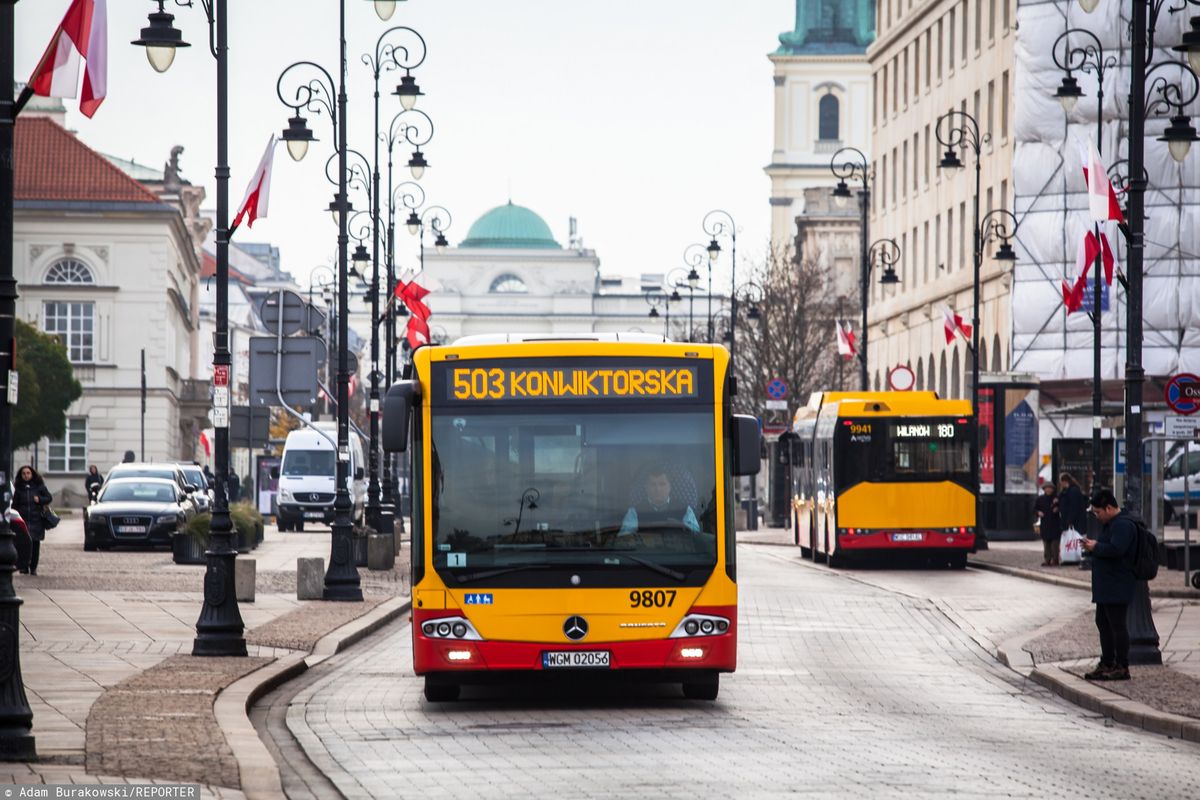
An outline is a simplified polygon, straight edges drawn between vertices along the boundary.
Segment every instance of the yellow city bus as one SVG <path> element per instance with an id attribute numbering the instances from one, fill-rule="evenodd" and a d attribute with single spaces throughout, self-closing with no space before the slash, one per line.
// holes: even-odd
<path id="1" fill-rule="evenodd" d="M 925 556 L 958 568 L 965 567 L 967 554 L 976 550 L 976 481 L 971 466 L 971 441 L 975 431 L 969 402 L 940 399 L 931 391 L 904 392 L 818 392 L 794 416 L 793 499 L 795 540 L 804 555 L 837 567 L 872 555 L 902 553 Z"/>
<path id="2" fill-rule="evenodd" d="M 414 666 L 429 702 L 456 700 L 460 686 L 504 677 L 603 671 L 681 683 L 688 698 L 716 699 L 720 672 L 733 672 L 736 662 L 737 597 L 731 476 L 758 471 L 760 435 L 756 419 L 731 414 L 727 351 L 718 346 L 673 343 L 643 334 L 596 334 L 585 340 L 508 335 L 467 337 L 451 345 L 418 348 L 408 378 L 389 387 L 383 410 L 383 444 L 390 451 L 405 450 L 411 428 L 413 479 L 412 577 Z"/>

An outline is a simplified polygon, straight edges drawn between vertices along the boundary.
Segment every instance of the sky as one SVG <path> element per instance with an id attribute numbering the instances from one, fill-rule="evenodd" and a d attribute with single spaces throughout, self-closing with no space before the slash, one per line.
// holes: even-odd
<path id="1" fill-rule="evenodd" d="M 682 267 L 684 247 L 704 238 L 700 222 L 707 211 L 719 207 L 731 213 L 739 228 L 739 270 L 766 251 L 769 232 L 769 182 L 762 170 L 771 157 L 773 122 L 772 52 L 780 32 L 793 28 L 795 3 L 783 0 L 406 0 L 387 23 L 380 22 L 369 0 L 346 0 L 350 146 L 372 157 L 372 74 L 362 60 L 385 30 L 398 24 L 415 28 L 427 42 L 428 56 L 414 75 L 425 94 L 418 105 L 435 123 L 433 140 L 423 149 L 431 166 L 421 182 L 430 203 L 445 206 L 454 218 L 446 236 L 457 245 L 478 216 L 510 199 L 541 214 L 561 244 L 567 244 L 569 217 L 576 216 L 585 247 L 596 250 L 604 274 L 636 275 Z M 190 46 L 164 75 L 153 72 L 141 48 L 130 45 L 157 4 L 148 0 L 109 0 L 109 95 L 91 121 L 68 99 L 68 125 L 93 149 L 157 168 L 167 160 L 172 146 L 182 144 L 181 175 L 207 189 L 206 207 L 216 207 L 216 68 L 207 46 L 207 25 L 199 2 L 189 9 L 166 5 Z M 235 211 L 271 133 L 279 134 L 292 112 L 276 96 L 276 82 L 284 68 L 298 60 L 316 60 L 336 76 L 338 8 L 335 0 L 257 0 L 229 3 L 231 214 Z M 317 138 L 304 162 L 292 162 L 281 145 L 276 152 L 269 217 L 237 232 L 235 241 L 268 241 L 280 247 L 284 268 L 306 285 L 313 267 L 334 260 L 337 230 L 326 210 L 334 189 L 323 173 L 334 144 L 328 117 L 309 117 Z M 25 0 L 16 4 L 16 77 L 27 79 L 70 0 Z M 399 111 L 393 72 L 381 79 L 381 128 Z M 415 239 L 398 244 L 397 257 L 403 267 L 415 261 Z"/>

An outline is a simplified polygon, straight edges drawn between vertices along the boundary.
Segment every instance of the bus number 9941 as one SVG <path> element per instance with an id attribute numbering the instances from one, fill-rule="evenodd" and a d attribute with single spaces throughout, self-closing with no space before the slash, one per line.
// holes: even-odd
<path id="1" fill-rule="evenodd" d="M 676 590 L 632 590 L 630 594 L 631 608 L 669 607 L 673 605 L 676 595 Z"/>

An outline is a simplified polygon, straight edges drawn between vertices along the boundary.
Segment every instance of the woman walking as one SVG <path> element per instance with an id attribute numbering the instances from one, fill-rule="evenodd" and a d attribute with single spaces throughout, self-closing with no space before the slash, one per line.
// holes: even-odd
<path id="1" fill-rule="evenodd" d="M 101 486 L 103 482 L 103 479 L 95 465 L 90 465 L 88 469 L 88 473 L 85 479 L 85 488 L 90 503 L 95 503 Z"/>
<path id="2" fill-rule="evenodd" d="M 48 512 L 53 498 L 42 479 L 31 466 L 26 465 L 20 468 L 14 486 L 14 495 L 12 505 L 22 516 L 28 529 L 30 542 L 28 552 L 22 552 L 25 548 L 18 552 L 18 568 L 21 573 L 36 575 L 40 551 L 40 544 L 45 536 L 45 525 L 44 514 Z"/>
<path id="3" fill-rule="evenodd" d="M 1053 482 L 1047 482 L 1042 485 L 1043 493 L 1035 500 L 1035 510 L 1039 531 L 1039 535 L 1043 543 L 1044 558 L 1042 566 L 1058 566 L 1060 554 L 1061 522 L 1059 515 L 1058 498 Z"/>

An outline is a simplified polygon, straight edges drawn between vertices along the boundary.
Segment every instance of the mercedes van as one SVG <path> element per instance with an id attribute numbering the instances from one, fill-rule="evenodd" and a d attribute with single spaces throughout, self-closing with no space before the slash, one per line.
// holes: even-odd
<path id="1" fill-rule="evenodd" d="M 303 531 L 305 522 L 331 524 L 334 516 L 336 457 L 336 422 L 318 422 L 288 433 L 278 476 L 277 519 L 279 531 Z M 348 488 L 353 506 L 352 515 L 356 524 L 362 520 L 366 492 L 363 449 L 360 437 L 352 430 L 350 434 Z"/>

